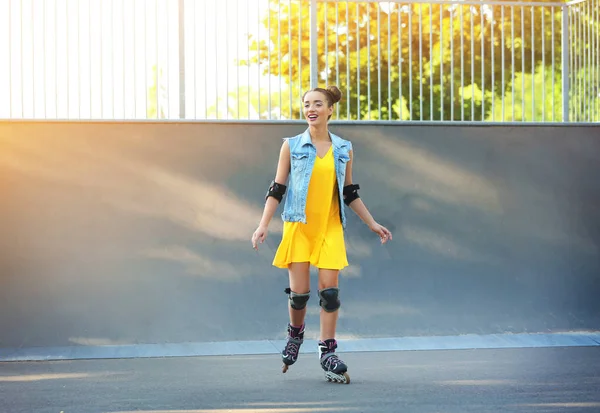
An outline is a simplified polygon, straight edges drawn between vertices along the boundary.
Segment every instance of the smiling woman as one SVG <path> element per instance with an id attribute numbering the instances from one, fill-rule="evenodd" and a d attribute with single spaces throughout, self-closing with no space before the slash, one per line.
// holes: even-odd
<path id="1" fill-rule="evenodd" d="M 252 244 L 255 249 L 266 239 L 268 225 L 283 197 L 287 193 L 282 216 L 284 223 L 283 236 L 272 263 L 275 267 L 288 269 L 290 286 L 286 291 L 289 296 L 289 312 L 288 339 L 282 354 L 284 374 L 296 361 L 304 338 L 306 306 L 310 296 L 310 264 L 318 269 L 318 294 L 321 310 L 319 348 L 321 365 L 329 381 L 350 383 L 346 365 L 335 353 L 337 343 L 335 338 L 338 313 L 340 306 L 338 277 L 341 270 L 348 266 L 344 235 L 347 220 L 343 204 L 350 206 L 369 228 L 379 235 L 382 243 L 392 239 L 391 233 L 374 220 L 358 195 L 359 186 L 352 183 L 352 162 L 353 152 L 351 142 L 328 131 L 328 122 L 332 115 L 334 104 L 340 100 L 342 94 L 336 86 L 311 89 L 303 94 L 303 113 L 308 123 L 308 130 L 294 137 L 283 139 L 276 175 L 266 195 L 266 203 L 261 221 L 252 238 Z"/>
<path id="2" fill-rule="evenodd" d="M 340 90 L 335 86 L 330 86 L 326 89 L 320 88 L 318 87 L 306 92 L 303 97 L 303 102 L 304 112 L 310 124 L 313 124 L 318 118 L 318 114 L 316 109 L 324 108 L 324 104 L 327 103 L 327 108 L 330 109 L 327 114 L 327 121 L 331 118 L 333 110 L 333 105 L 341 100 L 342 94 Z M 306 94 L 312 94 L 314 106 L 311 111 L 311 100 L 306 98 Z M 325 97 L 325 101 L 322 100 L 323 96 Z M 314 92 L 320 92 L 315 94 Z"/>

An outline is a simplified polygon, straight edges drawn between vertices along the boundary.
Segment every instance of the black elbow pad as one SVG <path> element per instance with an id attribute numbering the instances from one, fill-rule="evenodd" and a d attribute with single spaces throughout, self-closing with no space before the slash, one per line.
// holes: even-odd
<path id="1" fill-rule="evenodd" d="M 286 191 L 287 187 L 286 185 L 281 184 L 277 183 L 274 181 L 272 181 L 268 189 L 265 199 L 266 200 L 271 196 L 278 200 L 279 204 L 280 203 Z"/>
<path id="2" fill-rule="evenodd" d="M 361 187 L 357 184 L 352 184 L 344 187 L 343 189 L 344 203 L 348 206 L 355 200 L 360 197 L 358 193 L 358 189 Z"/>

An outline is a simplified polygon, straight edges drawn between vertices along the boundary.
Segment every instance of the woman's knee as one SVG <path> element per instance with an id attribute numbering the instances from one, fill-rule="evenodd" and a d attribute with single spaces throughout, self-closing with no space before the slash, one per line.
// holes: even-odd
<path id="1" fill-rule="evenodd" d="M 285 292 L 289 295 L 290 305 L 294 310 L 302 310 L 305 308 L 310 296 L 310 274 L 309 270 L 310 268 L 308 263 L 293 263 L 288 266 L 289 274 L 289 280 L 290 286 Z"/>
<path id="2" fill-rule="evenodd" d="M 339 298 L 339 285 L 338 281 L 339 277 L 339 270 L 321 269 L 319 271 L 319 305 L 327 312 L 334 312 L 338 310 L 341 305 Z"/>

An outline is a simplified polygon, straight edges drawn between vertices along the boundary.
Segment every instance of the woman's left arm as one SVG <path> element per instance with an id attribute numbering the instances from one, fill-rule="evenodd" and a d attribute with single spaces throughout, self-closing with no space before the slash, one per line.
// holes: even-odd
<path id="1" fill-rule="evenodd" d="M 390 231 L 376 222 L 360 197 L 358 197 L 348 205 L 371 230 L 379 235 L 382 243 L 384 243 L 392 239 L 392 235 Z M 350 160 L 347 163 L 344 187 L 346 187 L 353 184 L 352 175 L 354 154 L 352 149 L 349 153 Z M 344 199 L 347 197 L 344 194 Z"/>

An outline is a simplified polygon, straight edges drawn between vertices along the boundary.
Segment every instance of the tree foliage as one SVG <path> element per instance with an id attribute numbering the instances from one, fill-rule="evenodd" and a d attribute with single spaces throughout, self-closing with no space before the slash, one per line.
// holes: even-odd
<path id="1" fill-rule="evenodd" d="M 504 96 L 506 105 L 513 105 L 509 95 L 527 93 L 526 105 L 536 104 L 535 113 L 541 112 L 542 90 L 547 99 L 560 99 L 561 65 L 561 9 L 536 6 L 502 6 L 445 4 L 341 3 L 318 3 L 318 85 L 337 84 L 345 95 L 338 107 L 340 119 L 486 120 L 497 116 L 498 100 Z M 259 64 L 265 75 L 280 76 L 292 89 L 294 98 L 292 115 L 298 118 L 301 92 L 310 88 L 310 2 L 282 2 L 273 0 L 262 22 L 268 33 L 268 38 L 251 37 L 252 60 L 243 64 Z M 540 85 L 523 89 L 522 79 L 535 79 Z M 532 108 L 516 111 L 527 120 Z M 555 119 L 561 119 L 561 105 L 555 108 Z M 554 73 L 554 96 L 552 85 L 552 73 Z M 550 111 L 545 118 L 553 117 Z"/>

